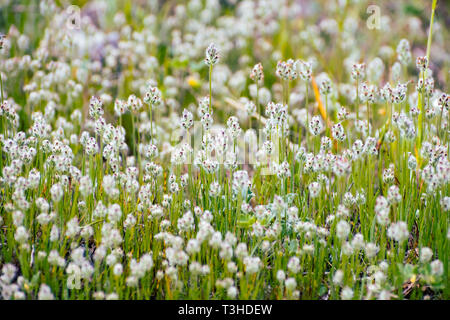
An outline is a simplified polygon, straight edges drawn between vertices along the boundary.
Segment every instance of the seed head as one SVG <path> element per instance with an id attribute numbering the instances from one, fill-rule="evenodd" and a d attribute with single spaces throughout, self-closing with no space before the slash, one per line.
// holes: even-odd
<path id="1" fill-rule="evenodd" d="M 2 50 L 4 46 L 5 40 L 6 39 L 5 35 L 2 35 L 1 33 L 0 38 L 0 50 Z"/>
<path id="2" fill-rule="evenodd" d="M 416 58 L 416 66 L 421 72 L 425 71 L 428 67 L 428 60 L 426 56 L 422 56 L 421 58 L 420 56 Z"/>
<path id="3" fill-rule="evenodd" d="M 252 69 L 252 70 L 250 74 L 250 78 L 257 83 L 259 82 L 263 82 L 264 80 L 264 78 L 263 67 L 261 63 L 257 63 Z"/>
<path id="4" fill-rule="evenodd" d="M 217 48 L 214 43 L 211 43 L 207 48 L 205 54 L 205 64 L 209 66 L 211 66 L 215 64 L 219 61 L 219 52 Z"/>
<path id="5" fill-rule="evenodd" d="M 296 67 L 294 61 L 295 60 L 290 59 L 286 61 L 278 61 L 276 71 L 276 75 L 281 78 L 285 80 L 295 80 L 297 77 Z"/>
<path id="6" fill-rule="evenodd" d="M 355 80 L 361 80 L 365 78 L 365 75 L 366 67 L 365 63 L 360 63 L 362 64 L 353 64 L 351 73 L 351 77 Z"/>
<path id="7" fill-rule="evenodd" d="M 297 60 L 296 65 L 296 69 L 300 78 L 305 81 L 311 81 L 312 75 L 312 65 L 310 62 L 306 62 L 302 60 Z"/>
<path id="8" fill-rule="evenodd" d="M 397 47 L 397 57 L 400 63 L 404 65 L 408 65 L 411 60 L 411 54 L 409 41 L 406 39 L 401 39 Z"/>
<path id="9" fill-rule="evenodd" d="M 143 99 L 144 102 L 153 106 L 158 106 L 162 101 L 162 95 L 160 90 L 156 87 L 149 86 L 149 87 Z"/>

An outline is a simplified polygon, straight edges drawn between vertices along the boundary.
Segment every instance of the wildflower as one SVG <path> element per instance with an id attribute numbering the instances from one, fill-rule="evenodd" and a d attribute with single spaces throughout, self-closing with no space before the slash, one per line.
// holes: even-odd
<path id="1" fill-rule="evenodd" d="M 325 75 L 321 80 L 319 83 L 319 90 L 322 95 L 329 95 L 327 94 L 331 93 L 331 80 Z"/>
<path id="2" fill-rule="evenodd" d="M 346 239 L 350 232 L 350 227 L 349 225 L 346 221 L 342 220 L 340 221 L 339 221 L 336 227 L 336 234 L 339 239 L 342 240 Z"/>
<path id="3" fill-rule="evenodd" d="M 231 299 L 235 299 L 238 293 L 238 291 L 236 287 L 234 286 L 230 286 L 227 290 L 227 297 Z"/>
<path id="4" fill-rule="evenodd" d="M 293 279 L 292 277 L 287 279 L 286 278 L 285 283 L 286 289 L 289 291 L 293 291 L 297 286 L 297 282 L 294 277 Z"/>
<path id="5" fill-rule="evenodd" d="M 279 165 L 277 165 L 275 170 L 278 177 L 281 178 L 286 178 L 291 176 L 290 166 L 288 162 L 286 160 Z"/>
<path id="6" fill-rule="evenodd" d="M 103 116 L 104 112 L 102 108 L 103 106 L 103 104 L 99 97 L 92 96 L 90 100 L 89 107 L 89 113 L 90 117 L 96 120 L 100 117 Z"/>
<path id="7" fill-rule="evenodd" d="M 134 112 L 139 111 L 142 107 L 142 100 L 134 95 L 135 94 L 131 94 L 128 98 L 127 102 L 127 106 L 130 110 Z"/>
<path id="8" fill-rule="evenodd" d="M 341 285 L 344 275 L 344 273 L 343 271 L 338 269 L 335 273 L 332 280 L 334 284 L 338 286 L 339 285 Z"/>
<path id="9" fill-rule="evenodd" d="M 449 110 L 448 109 L 450 102 L 450 95 L 445 93 L 443 93 L 439 96 L 438 100 L 438 104 L 441 108 L 441 113 L 443 109 Z"/>
<path id="10" fill-rule="evenodd" d="M 59 183 L 57 183 L 53 185 L 50 190 L 51 196 L 53 201 L 56 202 L 60 201 L 63 195 L 63 189 Z"/>
<path id="11" fill-rule="evenodd" d="M 332 144 L 332 140 L 328 137 L 325 136 L 321 138 L 321 146 L 320 148 L 322 153 L 326 153 L 324 152 L 331 150 Z"/>
<path id="12" fill-rule="evenodd" d="M 189 110 L 185 109 L 184 108 L 181 121 L 181 125 L 184 129 L 188 130 L 193 124 L 193 116 L 191 112 Z"/>
<path id="13" fill-rule="evenodd" d="M 390 167 L 383 170 L 382 178 L 383 182 L 387 184 L 391 184 L 394 180 L 395 179 L 394 170 L 393 166 L 390 166 Z"/>
<path id="14" fill-rule="evenodd" d="M 230 138 L 235 139 L 241 134 L 242 130 L 239 125 L 238 119 L 236 117 L 232 116 L 227 121 L 227 133 L 232 137 Z"/>
<path id="15" fill-rule="evenodd" d="M 144 102 L 152 106 L 157 106 L 161 104 L 162 102 L 162 95 L 160 90 L 156 87 L 149 86 L 147 90 L 143 99 Z"/>
<path id="16" fill-rule="evenodd" d="M 244 105 L 246 111 L 249 116 L 252 116 L 256 111 L 256 106 L 253 101 L 248 101 L 247 103 L 246 101 L 245 107 Z"/>
<path id="17" fill-rule="evenodd" d="M 359 64 L 355 63 L 352 67 L 351 76 L 354 80 L 361 80 L 365 78 L 366 65 L 363 63 Z"/>
<path id="18" fill-rule="evenodd" d="M 400 193 L 399 189 L 400 188 L 395 185 L 392 185 L 388 190 L 387 198 L 390 203 L 393 204 L 397 203 L 401 201 L 402 197 Z"/>
<path id="19" fill-rule="evenodd" d="M 84 176 L 80 178 L 80 183 L 79 190 L 81 194 L 85 197 L 90 194 L 92 193 L 92 187 L 93 189 L 92 182 L 89 176 Z"/>
<path id="20" fill-rule="evenodd" d="M 74 236 L 77 235 L 80 230 L 78 219 L 75 217 L 73 218 L 67 222 L 66 226 L 67 230 L 66 229 L 66 234 L 69 238 Z"/>
<path id="21" fill-rule="evenodd" d="M 418 56 L 416 60 L 416 65 L 418 69 L 422 72 L 424 72 L 428 67 L 428 60 L 426 56 L 421 56 L 423 57 Z"/>
<path id="22" fill-rule="evenodd" d="M 123 268 L 122 264 L 118 263 L 116 263 L 113 268 L 113 274 L 118 277 L 123 273 Z"/>
<path id="23" fill-rule="evenodd" d="M 377 219 L 377 222 L 382 225 L 386 225 L 389 221 L 389 209 L 390 211 L 389 202 L 382 196 L 378 196 L 375 203 L 375 211 Z"/>
<path id="24" fill-rule="evenodd" d="M 217 48 L 214 43 L 211 43 L 207 48 L 205 54 L 206 58 L 205 59 L 205 63 L 206 65 L 211 66 L 215 64 L 219 61 L 219 53 Z"/>
<path id="25" fill-rule="evenodd" d="M 368 259 L 375 257 L 378 252 L 379 248 L 375 243 L 369 242 L 370 243 L 366 243 L 365 250 L 366 255 Z"/>
<path id="26" fill-rule="evenodd" d="M 50 233 L 50 241 L 53 242 L 57 241 L 59 237 L 59 230 L 57 226 L 55 225 L 53 225 L 51 230 Z"/>
<path id="27" fill-rule="evenodd" d="M 122 212 L 121 208 L 119 204 L 111 204 L 108 208 L 107 212 L 108 218 L 108 220 L 112 223 L 118 223 L 120 220 L 122 216 Z"/>
<path id="28" fill-rule="evenodd" d="M 343 121 L 347 119 L 349 115 L 349 113 L 345 107 L 341 106 L 338 111 L 337 116 L 337 117 L 339 121 Z"/>
<path id="29" fill-rule="evenodd" d="M 342 255 L 345 255 L 350 256 L 354 253 L 354 249 L 351 244 L 347 241 L 345 241 L 342 243 L 341 250 Z"/>
<path id="30" fill-rule="evenodd" d="M 250 78 L 257 83 L 259 82 L 263 82 L 264 80 L 264 78 L 263 67 L 261 63 L 257 63 L 252 69 L 252 70 L 250 74 Z"/>
<path id="31" fill-rule="evenodd" d="M 312 66 L 310 62 L 306 62 L 302 60 L 297 60 L 296 63 L 296 69 L 300 78 L 304 81 L 311 81 L 312 75 Z"/>
<path id="32" fill-rule="evenodd" d="M 411 170 L 416 170 L 417 166 L 417 161 L 413 154 L 409 153 L 408 162 L 408 168 Z"/>
<path id="33" fill-rule="evenodd" d="M 4 46 L 5 40 L 6 39 L 5 35 L 1 34 L 0 35 L 0 50 L 2 50 Z"/>
<path id="34" fill-rule="evenodd" d="M 375 86 L 374 85 L 370 85 L 366 82 L 362 82 L 360 86 L 359 91 L 360 96 L 359 97 L 361 101 L 361 102 L 374 103 L 376 99 L 377 95 L 377 90 Z"/>
<path id="35" fill-rule="evenodd" d="M 407 87 L 407 83 L 401 83 L 399 82 L 396 87 L 392 89 L 392 99 L 394 103 L 398 104 L 402 103 L 405 99 L 406 97 Z"/>
<path id="36" fill-rule="evenodd" d="M 427 247 L 422 247 L 420 251 L 420 262 L 423 263 L 428 263 L 431 259 L 433 255 L 433 253 L 431 249 Z"/>
<path id="37" fill-rule="evenodd" d="M 244 196 L 250 188 L 251 186 L 251 181 L 250 181 L 248 176 L 248 172 L 244 170 L 242 170 L 234 172 L 233 177 L 233 190 L 238 191 L 240 191 Z"/>
<path id="38" fill-rule="evenodd" d="M 201 122 L 205 131 L 209 131 L 211 127 L 213 122 L 213 118 L 212 117 L 209 113 L 206 113 L 202 116 L 201 121 Z"/>
<path id="39" fill-rule="evenodd" d="M 387 290 L 383 289 L 383 291 L 382 289 L 378 296 L 378 300 L 391 300 L 389 299 L 393 296 L 392 293 Z"/>
<path id="40" fill-rule="evenodd" d="M 408 238 L 409 234 L 406 223 L 402 221 L 400 221 L 396 223 L 392 223 L 390 227 L 388 228 L 387 235 L 390 238 L 392 238 L 398 242 L 402 242 Z"/>
<path id="41" fill-rule="evenodd" d="M 378 150 L 376 146 L 377 145 L 377 141 L 376 139 L 372 137 L 368 137 L 366 140 L 364 147 L 364 152 L 369 155 L 376 155 L 378 152 Z"/>
<path id="42" fill-rule="evenodd" d="M 17 267 L 14 265 L 10 263 L 7 263 L 3 265 L 2 270 L 2 275 L 0 278 L 0 279 L 3 283 L 8 284 L 12 282 L 15 276 L 17 271 Z"/>
<path id="43" fill-rule="evenodd" d="M 119 298 L 118 294 L 114 292 L 111 293 L 107 295 L 106 295 L 105 299 L 108 300 L 118 300 Z"/>
<path id="44" fill-rule="evenodd" d="M 397 57 L 400 62 L 404 65 L 407 65 L 411 60 L 411 54 L 409 41 L 406 39 L 401 39 L 398 45 L 396 50 L 397 52 Z"/>
<path id="45" fill-rule="evenodd" d="M 367 69 L 367 79 L 373 83 L 377 83 L 380 79 L 384 72 L 385 67 L 383 62 L 380 58 L 376 57 L 368 64 Z"/>
<path id="46" fill-rule="evenodd" d="M 286 278 L 285 272 L 282 270 L 278 270 L 276 275 L 276 279 L 281 283 L 283 283 Z"/>
<path id="47" fill-rule="evenodd" d="M 38 300 L 54 300 L 54 295 L 53 295 L 49 286 L 43 283 L 42 283 L 39 290 L 38 296 Z"/>
<path id="48" fill-rule="evenodd" d="M 291 257 L 287 265 L 287 267 L 290 272 L 294 274 L 297 274 L 300 270 L 300 262 L 298 258 L 296 257 Z"/>
<path id="49" fill-rule="evenodd" d="M 353 298 L 353 294 L 354 294 L 352 289 L 348 287 L 344 287 L 341 292 L 341 299 L 344 300 L 351 300 Z"/>
<path id="50" fill-rule="evenodd" d="M 315 198 L 319 195 L 320 191 L 321 188 L 319 183 L 315 182 L 313 182 L 309 185 L 309 189 L 311 198 Z"/>
<path id="51" fill-rule="evenodd" d="M 14 235 L 14 239 L 20 244 L 23 244 L 28 241 L 29 235 L 27 230 L 26 230 L 24 226 L 18 226 Z"/>
<path id="52" fill-rule="evenodd" d="M 302 162 L 306 160 L 306 151 L 304 147 L 300 147 L 297 152 L 295 156 L 296 161 L 298 162 Z"/>
<path id="53" fill-rule="evenodd" d="M 444 197 L 442 197 L 440 201 L 441 207 L 444 212 L 446 212 L 450 211 L 450 197 L 446 196 Z"/>
<path id="54" fill-rule="evenodd" d="M 244 258 L 243 262 L 245 266 L 246 273 L 251 275 L 256 273 L 260 270 L 262 263 L 259 257 L 254 257 L 248 256 Z"/>
<path id="55" fill-rule="evenodd" d="M 362 234 L 359 233 L 355 235 L 352 240 L 351 243 L 352 248 L 357 251 L 361 250 L 365 245 L 364 239 L 362 235 Z"/>
<path id="56" fill-rule="evenodd" d="M 276 75 L 282 79 L 285 80 L 295 80 L 297 77 L 296 67 L 295 62 L 291 59 L 286 60 L 288 61 L 278 61 L 276 69 Z"/>
<path id="57" fill-rule="evenodd" d="M 311 120 L 309 124 L 309 129 L 311 133 L 312 134 L 316 136 L 323 132 L 324 128 L 323 122 L 319 116 L 314 116 Z"/>
<path id="58" fill-rule="evenodd" d="M 114 103 L 114 110 L 117 116 L 119 116 L 119 117 L 126 113 L 128 109 L 128 105 L 127 104 L 124 100 L 118 99 L 116 99 Z"/>
<path id="59" fill-rule="evenodd" d="M 387 102 L 393 102 L 392 91 L 392 89 L 388 81 L 381 89 L 380 87 L 380 97 L 382 101 Z"/>
<path id="60" fill-rule="evenodd" d="M 336 123 L 338 124 L 333 125 L 332 130 L 331 130 L 333 138 L 337 140 L 342 142 L 345 140 L 346 136 L 344 129 L 341 123 Z"/>
<path id="61" fill-rule="evenodd" d="M 443 275 L 444 273 L 444 268 L 443 264 L 440 260 L 436 259 L 430 263 L 431 268 L 431 272 L 433 275 L 438 277 Z"/>

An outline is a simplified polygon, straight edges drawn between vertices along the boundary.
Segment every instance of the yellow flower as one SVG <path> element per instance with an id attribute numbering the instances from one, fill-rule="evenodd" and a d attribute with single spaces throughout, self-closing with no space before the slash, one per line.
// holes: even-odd
<path id="1" fill-rule="evenodd" d="M 192 87 L 192 88 L 196 88 L 200 87 L 200 82 L 195 76 L 191 75 L 187 78 L 187 81 L 188 85 Z"/>

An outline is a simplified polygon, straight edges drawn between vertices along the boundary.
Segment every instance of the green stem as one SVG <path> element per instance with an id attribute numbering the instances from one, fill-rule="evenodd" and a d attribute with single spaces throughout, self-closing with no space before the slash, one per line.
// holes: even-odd
<path id="1" fill-rule="evenodd" d="M 213 68 L 212 63 L 209 68 L 209 113 L 212 117 L 212 70 Z"/>

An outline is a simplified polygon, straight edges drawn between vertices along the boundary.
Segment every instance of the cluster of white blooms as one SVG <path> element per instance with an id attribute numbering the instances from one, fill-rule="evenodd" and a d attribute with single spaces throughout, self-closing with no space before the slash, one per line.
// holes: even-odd
<path id="1" fill-rule="evenodd" d="M 311 81 L 312 75 L 312 64 L 309 62 L 301 60 L 297 60 L 296 63 L 296 69 L 298 73 L 298 76 L 304 81 Z"/>
<path id="2" fill-rule="evenodd" d="M 294 80 L 297 78 L 298 74 L 296 68 L 296 64 L 294 60 L 290 59 L 286 60 L 288 61 L 278 61 L 276 69 L 276 75 L 282 79 L 285 80 Z"/>
<path id="3" fill-rule="evenodd" d="M 231 116 L 233 117 L 228 118 L 227 123 L 227 132 L 230 137 L 234 140 L 241 134 L 242 130 L 239 125 L 239 121 L 238 121 L 237 117 Z"/>
<path id="4" fill-rule="evenodd" d="M 359 98 L 362 103 L 366 102 L 371 104 L 375 102 L 378 96 L 378 92 L 376 86 L 368 84 L 367 82 L 363 82 L 360 84 L 359 93 Z"/>
<path id="5" fill-rule="evenodd" d="M 263 82 L 264 80 L 264 76 L 263 67 L 261 63 L 257 63 L 252 69 L 252 70 L 250 74 L 250 78 L 254 81 L 258 83 L 259 82 Z"/>
<path id="6" fill-rule="evenodd" d="M 185 109 L 183 111 L 181 122 L 181 126 L 187 130 L 191 127 L 192 127 L 193 123 L 193 116 L 191 112 L 189 110 Z"/>
<path id="7" fill-rule="evenodd" d="M 333 138 L 341 142 L 343 142 L 346 138 L 346 136 L 344 128 L 341 123 L 336 123 L 338 124 L 333 125 L 332 130 L 331 130 Z"/>
<path id="8" fill-rule="evenodd" d="M 387 236 L 399 242 L 403 242 L 403 241 L 408 239 L 409 234 L 408 227 L 406 223 L 402 221 L 397 222 L 391 224 L 387 231 Z"/>
<path id="9" fill-rule="evenodd" d="M 410 140 L 416 137 L 416 129 L 413 120 L 411 119 L 402 111 L 400 114 L 396 113 L 393 114 L 393 125 L 397 127 L 399 129 L 401 136 L 405 138 Z"/>
<path id="10" fill-rule="evenodd" d="M 389 217 L 390 207 L 388 200 L 384 197 L 382 196 L 378 196 L 375 203 L 375 211 L 377 219 L 377 222 L 381 225 L 386 225 L 389 223 L 390 219 Z"/>
<path id="11" fill-rule="evenodd" d="M 153 266 L 154 262 L 153 261 L 153 257 L 151 253 L 144 253 L 140 258 L 139 262 L 135 259 L 131 260 L 129 265 L 130 273 L 126 280 L 127 286 L 132 287 L 134 287 L 138 285 L 139 280 L 145 276 L 147 272 L 149 272 Z"/>
<path id="12" fill-rule="evenodd" d="M 325 128 L 323 123 L 320 117 L 318 116 L 314 116 L 311 120 L 309 124 L 309 129 L 310 133 L 316 136 L 323 132 L 323 131 Z"/>
<path id="13" fill-rule="evenodd" d="M 152 106 L 159 106 L 162 102 L 162 96 L 161 92 L 157 87 L 149 86 L 147 90 L 143 99 L 144 102 Z"/>
<path id="14" fill-rule="evenodd" d="M 248 115 L 248 116 L 252 116 L 256 111 L 256 106 L 254 102 L 252 101 L 247 101 L 245 104 L 245 109 Z"/>
<path id="15" fill-rule="evenodd" d="M 212 43 L 207 47 L 206 52 L 205 64 L 211 66 L 215 64 L 219 61 L 219 52 L 215 44 L 213 43 Z"/>
<path id="16" fill-rule="evenodd" d="M 405 65 L 409 64 L 411 61 L 412 57 L 410 49 L 410 44 L 408 40 L 406 39 L 401 39 L 398 45 L 396 50 L 397 52 L 397 57 L 400 62 Z"/>
<path id="17" fill-rule="evenodd" d="M 325 74 L 323 73 L 319 76 L 321 76 L 318 81 L 319 85 L 319 90 L 322 95 L 327 95 L 331 93 L 332 89 L 332 84 L 330 78 Z"/>
<path id="18" fill-rule="evenodd" d="M 234 171 L 232 185 L 234 191 L 239 192 L 243 195 L 246 195 L 248 190 L 250 190 L 251 186 L 251 182 L 248 175 L 248 172 L 244 170 L 240 170 L 235 172 Z"/>
<path id="19" fill-rule="evenodd" d="M 367 66 L 363 63 L 360 64 L 356 63 L 352 65 L 351 76 L 354 80 L 361 80 L 365 78 L 366 67 Z"/>
<path id="20" fill-rule="evenodd" d="M 265 113 L 268 118 L 266 125 L 266 129 L 268 133 L 273 132 L 284 132 L 287 128 L 287 106 L 279 103 L 269 102 L 266 107 Z"/>

